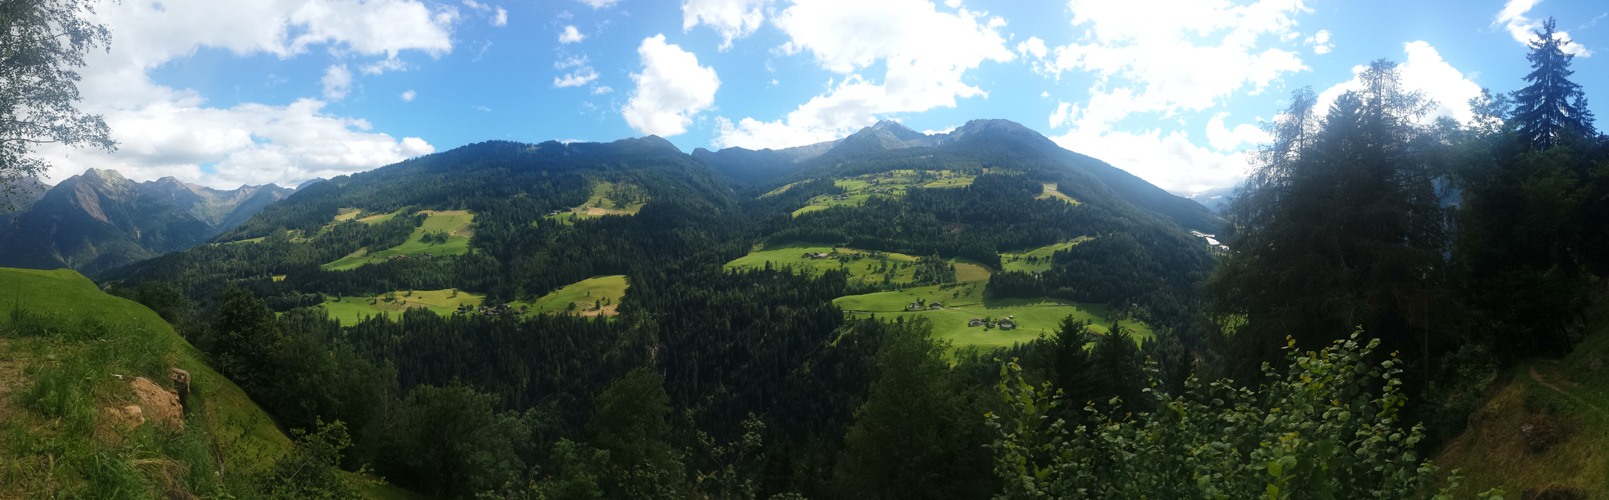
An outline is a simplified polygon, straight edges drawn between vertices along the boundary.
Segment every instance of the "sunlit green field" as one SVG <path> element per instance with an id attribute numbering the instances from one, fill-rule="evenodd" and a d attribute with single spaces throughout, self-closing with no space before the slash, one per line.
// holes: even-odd
<path id="1" fill-rule="evenodd" d="M 461 303 L 477 307 L 483 302 L 484 295 L 461 292 L 454 289 L 430 290 L 397 291 L 377 296 L 363 296 L 329 297 L 322 305 L 332 319 L 339 319 L 344 326 L 353 325 L 368 317 L 384 313 L 393 316 L 399 315 L 407 309 L 423 307 L 442 315 L 451 314 Z"/>
<path id="2" fill-rule="evenodd" d="M 538 299 L 528 304 L 532 313 L 543 313 L 567 311 L 572 303 L 576 304 L 575 313 L 585 316 L 611 316 L 616 314 L 617 307 L 628 286 L 625 276 L 621 275 L 595 277 L 572 284 Z M 516 307 L 525 303 L 510 303 Z M 607 304 L 597 304 L 601 300 Z"/>
<path id="3" fill-rule="evenodd" d="M 725 269 L 746 268 L 763 268 L 769 262 L 773 268 L 787 266 L 796 269 L 808 269 L 818 272 L 829 270 L 842 269 L 848 271 L 851 283 L 881 284 L 885 281 L 896 284 L 910 283 L 914 277 L 917 257 L 903 254 L 884 252 L 877 257 L 872 257 L 869 251 L 808 244 L 791 244 L 755 251 L 725 264 Z M 989 270 L 981 265 L 964 259 L 947 259 L 955 268 L 958 281 L 974 281 L 987 280 L 991 274 Z M 806 253 L 831 253 L 835 251 L 849 259 L 841 260 L 835 258 L 815 259 L 804 257 Z"/>
<path id="4" fill-rule="evenodd" d="M 910 187 L 938 188 L 961 187 L 969 186 L 975 178 L 948 171 L 932 171 L 895 170 L 891 171 L 835 180 L 835 185 L 845 190 L 845 199 L 825 195 L 812 198 L 809 203 L 793 212 L 795 217 L 806 213 L 823 210 L 836 206 L 856 206 L 862 204 L 873 195 L 902 196 Z M 768 196 L 782 192 L 793 185 L 789 184 L 764 196 Z"/>
<path id="5" fill-rule="evenodd" d="M 1057 190 L 1058 185 L 1055 183 L 1045 183 L 1043 185 L 1044 189 L 1042 193 L 1036 196 L 1036 199 L 1042 199 L 1053 198 L 1060 199 L 1075 205 L 1079 205 L 1080 202 Z"/>
<path id="6" fill-rule="evenodd" d="M 1073 246 L 1091 239 L 1087 237 L 1081 237 L 1071 241 L 1035 248 L 1020 252 L 1000 254 L 1004 271 L 1013 271 L 1028 272 L 1049 270 L 1052 266 L 1051 257 L 1054 252 L 1067 249 Z"/>
<path id="7" fill-rule="evenodd" d="M 406 255 L 412 258 L 420 258 L 419 254 L 428 253 L 438 257 L 464 254 L 469 251 L 469 241 L 473 234 L 470 228 L 475 215 L 463 210 L 451 211 L 420 211 L 430 216 L 409 237 L 406 242 L 398 246 L 371 253 L 366 249 L 362 249 L 339 260 L 322 265 L 325 270 L 349 270 L 393 256 Z M 426 234 L 433 232 L 446 232 L 449 236 L 445 243 L 426 243 L 422 240 Z"/>
<path id="8" fill-rule="evenodd" d="M 555 215 L 547 215 L 545 218 L 567 222 L 583 219 L 601 217 L 607 215 L 636 215 L 646 204 L 647 198 L 631 203 L 625 203 L 608 198 L 608 194 L 617 186 L 612 182 L 598 182 L 593 188 L 592 194 L 586 202 L 581 205 Z"/>
<path id="9" fill-rule="evenodd" d="M 1111 317 L 1109 308 L 1103 304 L 1080 304 L 1046 298 L 986 300 L 982 299 L 984 283 L 975 282 L 955 285 L 939 285 L 845 297 L 835 300 L 834 304 L 856 317 L 875 317 L 883 319 L 924 317 L 930 320 L 935 337 L 951 341 L 955 347 L 976 346 L 984 348 L 1005 347 L 1035 339 L 1042 333 L 1050 334 L 1055 332 L 1063 318 L 1071 316 L 1080 321 L 1093 321 L 1092 330 L 1105 334 L 1116 321 L 1132 331 L 1137 342 L 1153 335 L 1152 329 L 1142 322 Z M 1006 330 L 995 328 L 967 326 L 971 318 L 999 319 L 1010 317 L 1019 325 L 1014 329 Z M 907 311 L 907 305 L 920 299 L 929 304 L 936 301 L 942 304 L 942 308 Z"/>
<path id="10" fill-rule="evenodd" d="M 461 304 L 477 308 L 483 304 L 486 296 L 454 289 L 437 290 L 401 290 L 375 296 L 330 297 L 321 305 L 332 319 L 338 319 L 345 327 L 355 324 L 366 318 L 382 314 L 396 317 L 408 309 L 425 308 L 440 315 L 451 315 Z M 578 303 L 574 313 L 585 316 L 613 316 L 627 287 L 624 275 L 594 277 L 569 285 L 532 302 L 509 302 L 511 308 L 528 307 L 528 314 L 552 313 L 568 311 L 571 303 Z M 595 301 L 606 300 L 607 305 L 595 307 Z"/>

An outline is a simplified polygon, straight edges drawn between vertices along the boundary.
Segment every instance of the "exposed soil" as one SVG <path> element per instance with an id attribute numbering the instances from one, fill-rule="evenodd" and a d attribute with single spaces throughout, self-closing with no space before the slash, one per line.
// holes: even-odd
<path id="1" fill-rule="evenodd" d="M 150 380 L 143 377 L 139 377 L 129 384 L 141 402 L 140 406 L 146 419 L 153 420 L 175 432 L 183 431 L 184 425 L 184 412 L 177 395 L 162 388 Z"/>

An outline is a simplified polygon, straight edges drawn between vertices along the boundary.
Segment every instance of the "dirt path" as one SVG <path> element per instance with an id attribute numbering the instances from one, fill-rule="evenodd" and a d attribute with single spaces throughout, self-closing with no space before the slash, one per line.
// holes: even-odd
<path id="1" fill-rule="evenodd" d="M 1534 367 L 1530 367 L 1528 372 L 1533 380 L 1542 385 L 1571 398 L 1575 399 L 1596 411 L 1603 413 L 1603 410 L 1577 396 L 1570 393 L 1553 384 L 1548 382 L 1536 371 Z"/>

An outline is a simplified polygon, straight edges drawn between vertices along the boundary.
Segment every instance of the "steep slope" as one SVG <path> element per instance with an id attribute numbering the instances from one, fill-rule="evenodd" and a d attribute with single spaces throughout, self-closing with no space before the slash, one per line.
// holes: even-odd
<path id="1" fill-rule="evenodd" d="M 18 226 L 0 237 L 0 265 L 48 269 L 59 267 L 68 267 L 92 273 L 200 243 L 209 235 L 210 226 L 157 194 L 149 192 L 113 171 L 91 169 L 81 175 L 70 177 L 50 190 L 26 213 L 19 217 Z"/>
<path id="2" fill-rule="evenodd" d="M 8 311 L 0 316 L 0 431 L 9 437 L 0 450 L 0 461 L 17 465 L 0 478 L 0 498 L 57 497 L 116 498 L 194 498 L 190 492 L 212 496 L 239 488 L 246 478 L 264 471 L 291 448 L 291 442 L 240 388 L 204 364 L 202 354 L 175 333 L 163 319 L 143 305 L 101 292 L 92 281 L 71 270 L 42 271 L 0 268 L 0 300 Z M 175 366 L 189 372 L 189 391 L 181 430 L 165 427 L 160 407 L 136 393 L 135 377 L 143 377 L 165 388 L 177 388 L 168 371 Z M 140 405 L 145 423 L 129 428 L 125 405 Z"/>
<path id="3" fill-rule="evenodd" d="M 172 177 L 140 183 L 129 181 L 115 171 L 91 169 L 44 192 L 30 210 L 13 214 L 5 219 L 18 221 L 0 230 L 0 265 L 41 269 L 67 267 L 91 274 L 195 245 L 246 220 L 266 206 L 294 192 L 274 185 L 248 186 L 226 191 L 183 183 Z"/>
<path id="4" fill-rule="evenodd" d="M 0 234 L 4 233 L 16 217 L 31 209 L 32 205 L 50 189 L 49 185 L 31 177 L 27 177 L 18 180 L 10 191 L 0 190 Z"/>

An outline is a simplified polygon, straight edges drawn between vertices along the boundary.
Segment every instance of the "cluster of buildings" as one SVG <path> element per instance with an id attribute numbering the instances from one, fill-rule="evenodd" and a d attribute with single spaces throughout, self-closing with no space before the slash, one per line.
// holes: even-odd
<path id="1" fill-rule="evenodd" d="M 1008 316 L 1007 318 L 996 321 L 992 326 L 1005 330 L 1013 329 L 1018 326 L 1014 321 L 1014 316 Z M 980 318 L 970 318 L 968 325 L 970 327 L 991 326 L 991 324 Z"/>
<path id="2" fill-rule="evenodd" d="M 1202 233 L 1195 230 L 1190 230 L 1190 233 L 1194 236 L 1202 238 L 1211 246 L 1215 249 L 1223 251 L 1228 251 L 1229 247 L 1220 243 L 1219 241 L 1215 239 L 1215 235 Z"/>
<path id="3" fill-rule="evenodd" d="M 513 308 L 506 304 L 490 307 L 485 306 L 477 307 L 466 304 L 461 304 L 454 312 L 459 314 L 476 313 L 490 316 L 505 315 L 524 315 L 527 311 L 527 306 L 522 306 L 517 309 Z"/>

